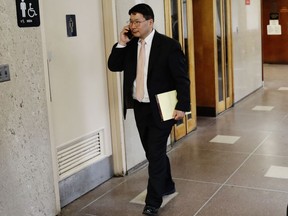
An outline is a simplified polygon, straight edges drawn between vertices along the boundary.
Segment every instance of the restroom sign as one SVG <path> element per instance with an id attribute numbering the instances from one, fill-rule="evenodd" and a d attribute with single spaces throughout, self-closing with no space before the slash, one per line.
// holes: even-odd
<path id="1" fill-rule="evenodd" d="M 16 0 L 17 20 L 19 28 L 20 27 L 35 27 L 40 26 L 40 19 L 39 4 L 38 0 Z"/>

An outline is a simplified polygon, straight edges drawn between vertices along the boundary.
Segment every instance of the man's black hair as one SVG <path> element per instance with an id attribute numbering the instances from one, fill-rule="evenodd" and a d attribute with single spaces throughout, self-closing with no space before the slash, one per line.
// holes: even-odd
<path id="1" fill-rule="evenodd" d="M 143 15 L 143 16 L 146 20 L 153 19 L 154 22 L 154 14 L 152 8 L 148 5 L 144 3 L 140 3 L 142 4 L 138 4 L 134 6 L 129 10 L 128 14 L 130 15 L 135 13 L 139 13 Z"/>

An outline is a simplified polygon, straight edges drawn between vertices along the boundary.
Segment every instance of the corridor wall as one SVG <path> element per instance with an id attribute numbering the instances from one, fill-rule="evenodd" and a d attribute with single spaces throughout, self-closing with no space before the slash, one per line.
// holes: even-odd
<path id="1" fill-rule="evenodd" d="M 253 92 L 262 86 L 262 59 L 261 36 L 261 0 L 252 0 L 249 4 L 244 1 L 232 1 L 232 18 L 233 44 L 233 48 L 234 92 L 234 102 L 237 102 Z"/>
<path id="2" fill-rule="evenodd" d="M 49 135 L 48 114 L 46 100 L 44 66 L 42 51 L 41 31 L 39 27 L 19 28 L 17 24 L 15 1 L 7 0 L 0 0 L 0 65 L 7 64 L 9 65 L 11 80 L 7 82 L 0 82 L 0 195 L 0 216 L 14 216 L 18 215 L 25 216 L 49 216 L 56 215 L 57 211 L 54 186 L 51 150 Z"/>

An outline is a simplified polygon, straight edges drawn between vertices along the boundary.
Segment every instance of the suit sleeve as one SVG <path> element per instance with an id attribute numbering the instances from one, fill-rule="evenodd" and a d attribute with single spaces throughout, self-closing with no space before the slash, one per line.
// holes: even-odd
<path id="1" fill-rule="evenodd" d="M 110 55 L 108 59 L 108 67 L 111 71 L 116 72 L 125 70 L 124 69 L 124 65 L 126 49 L 125 47 L 123 48 L 116 48 L 117 44 L 117 42 L 113 47 Z"/>
<path id="2" fill-rule="evenodd" d="M 180 110 L 186 112 L 191 110 L 190 99 L 190 82 L 188 74 L 188 67 L 187 63 L 186 58 L 181 48 L 180 44 L 175 42 L 175 44 L 172 49 L 169 56 L 169 66 L 172 74 L 173 80 L 174 78 L 177 93 L 177 97 L 178 103 L 177 103 L 175 108 L 176 110 Z"/>

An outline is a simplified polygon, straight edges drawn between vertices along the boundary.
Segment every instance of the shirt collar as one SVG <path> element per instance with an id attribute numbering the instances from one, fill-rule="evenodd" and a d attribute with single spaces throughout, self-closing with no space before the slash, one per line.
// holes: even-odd
<path id="1" fill-rule="evenodd" d="M 152 39 L 153 39 L 155 33 L 155 29 L 153 29 L 149 35 L 144 39 L 146 43 L 147 44 L 151 44 L 152 43 Z M 141 39 L 139 39 L 138 43 L 139 43 Z"/>

